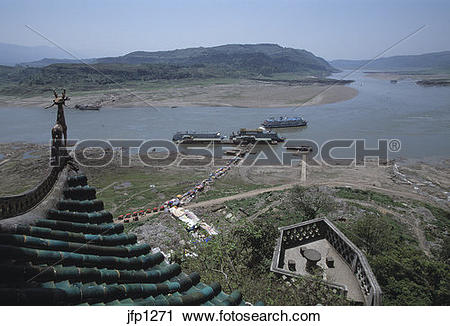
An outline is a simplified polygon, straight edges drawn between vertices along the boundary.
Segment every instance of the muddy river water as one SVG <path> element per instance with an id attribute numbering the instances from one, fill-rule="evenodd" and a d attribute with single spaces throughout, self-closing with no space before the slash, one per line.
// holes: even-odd
<path id="1" fill-rule="evenodd" d="M 290 139 L 302 139 L 313 140 L 320 145 L 331 139 L 365 139 L 368 147 L 377 146 L 377 139 L 398 139 L 401 143 L 400 151 L 391 153 L 391 157 L 417 158 L 415 159 L 450 157 L 450 87 L 427 87 L 419 86 L 412 80 L 402 80 L 395 84 L 382 80 L 367 77 L 360 71 L 345 78 L 356 80 L 350 86 L 358 90 L 359 94 L 351 100 L 331 104 L 294 108 L 245 108 L 223 107 L 191 107 L 161 108 L 157 111 L 150 108 L 103 108 L 99 111 L 90 111 L 66 110 L 66 118 L 69 128 L 69 138 L 74 139 L 170 139 L 176 131 L 194 130 L 201 131 L 220 131 L 224 136 L 243 128 L 257 128 L 264 119 L 271 117 L 302 115 L 309 123 L 307 127 L 290 129 L 277 129 L 279 134 Z M 46 110 L 39 108 L 0 108 L 0 142 L 16 142 L 49 143 L 50 129 L 54 123 L 56 114 L 54 109 Z M 344 76 L 349 72 L 342 72 L 331 77 L 338 78 Z M 344 151 L 335 150 L 335 156 L 344 155 Z"/>

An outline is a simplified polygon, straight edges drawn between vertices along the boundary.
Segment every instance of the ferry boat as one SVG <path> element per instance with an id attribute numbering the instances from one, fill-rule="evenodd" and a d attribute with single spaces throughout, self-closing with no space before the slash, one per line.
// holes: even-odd
<path id="1" fill-rule="evenodd" d="M 274 118 L 266 119 L 262 124 L 264 127 L 269 128 L 282 128 L 297 127 L 306 126 L 308 122 L 301 117 L 281 117 L 279 118 Z"/>
<path id="2" fill-rule="evenodd" d="M 242 141 L 251 143 L 259 141 L 266 141 L 272 143 L 282 142 L 286 139 L 284 137 L 280 137 L 277 133 L 272 131 L 268 131 L 262 128 L 256 129 L 242 129 L 236 134 L 233 132 L 229 139 L 236 143 Z"/>
<path id="3" fill-rule="evenodd" d="M 220 132 L 198 132 L 192 131 L 194 132 L 185 131 L 187 132 L 178 132 L 174 135 L 172 140 L 177 143 L 181 142 L 186 143 L 198 143 L 202 142 L 221 141 L 226 137 L 222 136 Z"/>

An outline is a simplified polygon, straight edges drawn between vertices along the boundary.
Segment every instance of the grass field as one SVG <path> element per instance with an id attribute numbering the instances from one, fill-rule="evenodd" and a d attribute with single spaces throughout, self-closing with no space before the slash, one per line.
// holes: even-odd
<path id="1" fill-rule="evenodd" d="M 179 170 L 175 172 L 157 171 L 153 169 L 133 168 L 119 168 L 114 170 L 97 176 L 93 175 L 90 179 L 90 184 L 97 188 L 98 198 L 104 201 L 105 205 L 105 209 L 110 210 L 115 216 L 135 210 L 139 209 L 157 207 L 163 202 L 176 196 L 192 188 L 193 185 L 204 178 L 205 173 Z"/>

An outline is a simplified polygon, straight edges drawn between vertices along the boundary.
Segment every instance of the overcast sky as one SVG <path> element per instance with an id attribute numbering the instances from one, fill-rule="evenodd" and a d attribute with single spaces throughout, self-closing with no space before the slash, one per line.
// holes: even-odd
<path id="1" fill-rule="evenodd" d="M 450 50 L 450 1 L 438 0 L 419 1 L 415 0 L 303 0 L 248 1 L 244 0 L 190 0 L 178 1 L 140 0 L 49 1 L 0 0 L 0 42 L 24 45 L 50 45 L 47 41 L 24 27 L 29 25 L 64 48 L 81 57 L 117 56 L 136 50 L 146 50 L 150 51 L 202 46 L 210 46 L 233 43 L 276 43 L 284 46 L 308 50 L 326 59 L 364 59 L 373 57 L 421 26 L 426 24 L 426 28 L 389 51 L 384 55 L 413 54 Z"/>

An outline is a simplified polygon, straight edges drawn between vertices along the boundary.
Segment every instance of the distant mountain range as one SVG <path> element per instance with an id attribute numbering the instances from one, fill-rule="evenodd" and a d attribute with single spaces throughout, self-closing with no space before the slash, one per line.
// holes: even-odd
<path id="1" fill-rule="evenodd" d="M 31 89 L 37 92 L 44 91 L 56 87 L 69 87 L 75 90 L 83 90 L 102 89 L 118 83 L 137 83 L 162 80 L 233 78 L 261 79 L 268 78 L 284 78 L 283 73 L 292 73 L 301 78 L 324 77 L 343 69 L 355 69 L 367 64 L 369 60 L 335 60 L 330 63 L 308 51 L 304 50 L 282 47 L 276 44 L 231 44 L 213 47 L 200 47 L 158 52 L 136 51 L 122 56 L 85 59 L 81 61 L 66 58 L 54 59 L 45 58 L 14 66 L 0 65 L 0 92 L 7 94 L 17 93 L 18 89 L 25 91 Z M 369 63 L 364 69 L 384 71 L 419 71 L 450 72 L 450 51 L 435 53 L 381 58 Z M 51 48 L 40 47 L 32 53 L 20 53 L 24 50 L 31 51 L 28 47 L 12 47 L 7 45 L 9 55 L 17 50 L 17 59 L 39 55 L 47 51 L 55 51 Z M 93 67 L 89 67 L 82 63 L 90 63 Z M 5 61 L 6 56 L 0 52 Z"/>
<path id="2" fill-rule="evenodd" d="M 387 57 L 377 59 L 372 62 L 369 60 L 334 60 L 329 63 L 334 67 L 340 69 L 356 69 L 363 66 L 363 70 L 403 71 L 439 70 L 450 70 L 450 51 L 444 51 L 442 52 L 437 52 L 418 55 L 406 55 Z"/>
<path id="3" fill-rule="evenodd" d="M 78 64 L 87 63 L 91 64 L 95 63 L 97 59 L 93 58 L 87 59 L 82 59 L 78 60 L 74 59 L 61 59 L 49 58 L 45 58 L 40 60 L 22 63 L 18 64 L 21 66 L 28 67 L 43 67 L 48 66 L 54 64 Z"/>
<path id="4" fill-rule="evenodd" d="M 90 58 L 79 60 L 74 60 L 63 51 L 57 48 L 44 46 L 32 47 L 0 43 L 0 65 L 19 65 L 29 67 L 44 67 L 54 64 L 78 64 L 84 62 L 92 64 L 123 64 L 127 65 L 148 64 L 163 64 L 189 66 L 212 65 L 219 65 L 234 69 L 242 69 L 258 73 L 287 72 L 298 72 L 315 75 L 327 75 L 340 69 L 356 69 L 364 65 L 363 69 L 372 70 L 401 71 L 436 70 L 450 70 L 450 51 L 437 52 L 418 55 L 405 55 L 379 58 L 371 62 L 367 60 L 333 60 L 329 62 L 305 50 L 282 47 L 276 44 L 233 44 L 210 47 L 202 47 L 153 52 L 143 51 L 135 51 L 122 56 L 112 57 Z"/>
<path id="5" fill-rule="evenodd" d="M 202 47 L 153 52 L 141 51 L 132 52 L 123 56 L 98 58 L 94 59 L 83 59 L 89 63 L 104 64 L 165 64 L 189 66 L 208 65 L 218 65 L 231 67 L 234 69 L 239 69 L 250 70 L 258 73 L 285 72 L 298 72 L 325 75 L 338 71 L 325 60 L 305 50 L 289 48 L 285 48 L 275 44 L 232 44 L 213 47 Z M 32 67 L 41 67 L 59 63 L 80 63 L 80 60 L 72 60 L 50 59 L 46 58 L 38 61 L 24 63 L 21 65 Z"/>
<path id="6" fill-rule="evenodd" d="M 9 65 L 11 66 L 25 62 L 40 60 L 43 58 L 58 58 L 58 60 L 68 58 L 70 57 L 63 51 L 55 47 L 43 46 L 37 46 L 31 47 L 5 43 L 0 43 L 0 65 Z"/>

